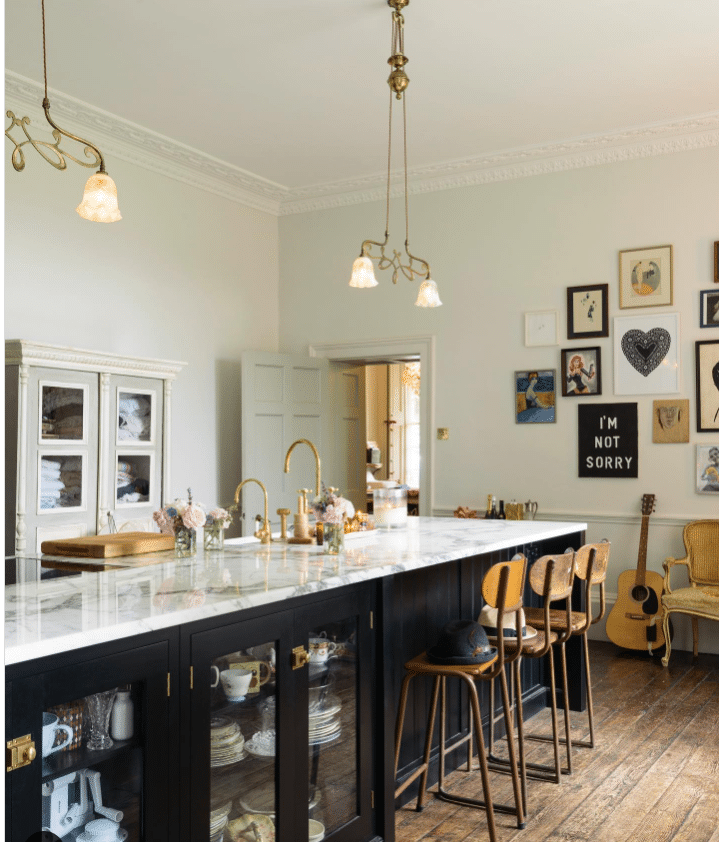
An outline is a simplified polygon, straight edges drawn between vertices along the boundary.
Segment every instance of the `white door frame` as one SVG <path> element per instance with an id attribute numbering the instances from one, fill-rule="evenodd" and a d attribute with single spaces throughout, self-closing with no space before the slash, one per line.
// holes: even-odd
<path id="1" fill-rule="evenodd" d="M 421 467 L 420 472 L 420 495 L 419 512 L 421 516 L 431 516 L 434 509 L 434 488 L 433 483 L 434 449 L 432 432 L 434 428 L 434 398 L 433 387 L 435 352 L 435 336 L 427 336 L 370 340 L 361 342 L 317 344 L 309 346 L 309 356 L 314 357 L 321 357 L 336 361 L 376 364 L 389 361 L 398 361 L 407 357 L 419 358 L 421 367 L 420 410 L 421 437 L 420 444 Z"/>

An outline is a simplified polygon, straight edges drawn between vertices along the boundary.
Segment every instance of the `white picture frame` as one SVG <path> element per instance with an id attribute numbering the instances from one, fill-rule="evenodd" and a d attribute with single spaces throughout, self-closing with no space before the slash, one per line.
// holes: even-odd
<path id="1" fill-rule="evenodd" d="M 525 346 L 554 346 L 559 344 L 558 325 L 558 311 L 539 311 L 525 312 Z"/>
<path id="2" fill-rule="evenodd" d="M 147 452 L 117 451 L 114 466 L 115 485 L 114 490 L 114 509 L 131 509 L 146 508 L 155 504 L 155 452 Z M 118 497 L 118 489 L 127 487 L 130 483 L 130 479 L 120 479 L 120 463 L 127 463 L 130 467 L 133 480 L 145 480 L 148 484 L 147 494 L 140 494 L 148 499 L 132 502 L 123 500 Z M 125 486 L 120 483 L 127 483 Z"/>
<path id="3" fill-rule="evenodd" d="M 87 487 L 88 483 L 87 462 L 87 450 L 64 449 L 51 451 L 39 451 L 37 455 L 37 480 L 36 511 L 37 515 L 56 515 L 66 513 L 74 513 L 87 511 Z M 68 467 L 67 460 L 79 458 L 81 475 L 80 486 L 80 495 L 77 505 L 60 505 L 49 507 L 42 507 L 42 500 L 46 495 L 54 496 L 60 501 L 62 492 L 57 483 L 64 484 L 63 472 Z M 53 463 L 58 462 L 61 466 L 59 476 L 53 477 L 43 476 L 43 459 Z M 74 462 L 71 467 L 74 473 Z"/>
<path id="4" fill-rule="evenodd" d="M 712 444 L 700 444 L 696 445 L 696 493 L 703 494 L 712 494 L 719 497 L 719 442 Z"/>
<path id="5" fill-rule="evenodd" d="M 614 391 L 616 395 L 675 394 L 680 392 L 680 321 L 678 312 L 652 315 L 614 317 Z"/>
<path id="6" fill-rule="evenodd" d="M 39 380 L 38 385 L 38 444 L 53 447 L 57 444 L 70 444 L 76 446 L 88 444 L 89 398 L 89 385 L 79 382 L 64 382 L 44 380 Z M 81 402 L 82 436 L 77 438 L 63 437 L 60 433 L 56 434 L 45 433 L 43 429 L 45 389 L 62 390 L 70 390 L 82 393 Z M 59 424 L 64 423 L 60 420 Z"/>

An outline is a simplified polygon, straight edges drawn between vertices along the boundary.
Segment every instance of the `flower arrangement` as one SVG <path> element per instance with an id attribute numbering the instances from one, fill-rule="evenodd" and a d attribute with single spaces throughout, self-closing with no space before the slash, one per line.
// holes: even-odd
<path id="1" fill-rule="evenodd" d="M 338 495 L 335 488 L 328 488 L 322 483 L 321 490 L 321 494 L 316 496 L 312 502 L 312 509 L 315 517 L 318 522 L 331 524 L 342 524 L 346 518 L 351 518 L 354 514 L 354 506 L 350 501 Z"/>
<path id="2" fill-rule="evenodd" d="M 188 500 L 177 498 L 172 503 L 153 513 L 153 518 L 162 533 L 175 535 L 182 529 L 194 530 L 205 525 L 207 517 L 202 504 L 193 502 L 191 491 L 188 487 Z"/>
<path id="3" fill-rule="evenodd" d="M 205 525 L 206 528 L 212 527 L 226 530 L 230 525 L 232 521 L 232 516 L 226 509 L 218 507 L 207 513 Z"/>

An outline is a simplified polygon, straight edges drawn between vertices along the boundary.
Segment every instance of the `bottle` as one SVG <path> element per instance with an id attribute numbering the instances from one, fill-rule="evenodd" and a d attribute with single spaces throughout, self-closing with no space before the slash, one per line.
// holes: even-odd
<path id="1" fill-rule="evenodd" d="M 110 733 L 113 739 L 120 741 L 132 738 L 134 731 L 134 706 L 130 696 L 131 690 L 127 687 L 118 690 L 113 706 L 111 714 Z"/>
<path id="2" fill-rule="evenodd" d="M 487 506 L 485 514 L 485 519 L 491 519 L 492 497 L 492 495 L 487 495 Z"/>
<path id="3" fill-rule="evenodd" d="M 499 506 L 499 511 L 498 516 L 497 514 L 498 519 L 506 519 L 506 515 L 504 509 L 504 501 L 500 499 Z"/>
<path id="4" fill-rule="evenodd" d="M 496 497 L 492 496 L 492 506 L 491 510 L 490 519 L 498 519 L 499 516 L 497 511 L 496 504 Z"/>

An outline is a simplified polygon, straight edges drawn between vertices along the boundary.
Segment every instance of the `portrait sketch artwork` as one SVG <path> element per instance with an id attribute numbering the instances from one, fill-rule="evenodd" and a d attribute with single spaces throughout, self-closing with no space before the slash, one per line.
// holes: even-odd
<path id="1" fill-rule="evenodd" d="M 575 396 L 595 394 L 601 394 L 601 350 L 598 346 L 589 348 L 563 349 L 561 353 L 562 365 L 562 396 Z"/>
<path id="2" fill-rule="evenodd" d="M 689 441 L 689 401 L 685 399 L 665 399 L 653 401 L 653 443 L 685 443 Z"/>
<path id="3" fill-rule="evenodd" d="M 593 285 L 567 287 L 567 339 L 580 338 L 584 339 L 608 336 L 608 284 L 597 284 Z"/>
<path id="4" fill-rule="evenodd" d="M 554 423 L 556 419 L 555 406 L 556 370 L 527 370 L 515 372 L 515 399 L 516 423 Z"/>
<path id="5" fill-rule="evenodd" d="M 697 480 L 696 489 L 697 493 L 715 494 L 719 494 L 719 445 L 697 445 Z"/>

